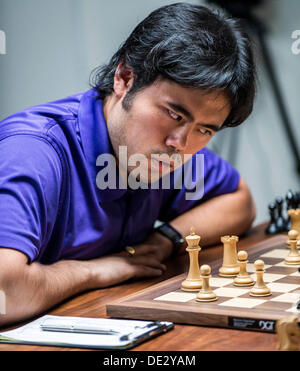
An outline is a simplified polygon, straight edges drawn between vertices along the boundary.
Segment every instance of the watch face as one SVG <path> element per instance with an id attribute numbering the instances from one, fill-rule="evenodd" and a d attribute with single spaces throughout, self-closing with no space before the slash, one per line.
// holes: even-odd
<path id="1" fill-rule="evenodd" d="M 165 223 L 159 220 L 158 220 L 156 221 L 155 222 L 153 228 L 156 229 L 157 229 L 163 225 Z"/>

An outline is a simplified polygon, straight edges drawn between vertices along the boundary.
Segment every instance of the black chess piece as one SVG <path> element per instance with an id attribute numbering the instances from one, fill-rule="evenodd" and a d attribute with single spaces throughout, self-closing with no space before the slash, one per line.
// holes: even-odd
<path id="1" fill-rule="evenodd" d="M 290 190 L 289 189 L 286 195 L 286 229 L 284 229 L 288 232 L 290 229 L 290 218 L 288 214 L 288 210 L 293 209 L 294 209 L 294 201 L 295 203 L 294 197 L 294 193 Z"/>
<path id="2" fill-rule="evenodd" d="M 293 209 L 294 207 L 294 193 L 290 190 L 289 190 L 286 195 L 286 198 L 287 210 Z"/>
<path id="3" fill-rule="evenodd" d="M 296 209 L 300 208 L 300 192 L 296 192 L 294 195 L 295 203 L 294 208 L 295 206 L 295 210 Z"/>
<path id="4" fill-rule="evenodd" d="M 277 230 L 277 222 L 276 224 L 277 216 L 277 208 L 275 203 L 273 202 L 271 203 L 270 203 L 268 207 L 269 211 L 270 218 L 270 222 L 268 226 L 265 231 L 266 233 L 267 234 L 274 235 L 278 233 Z"/>
<path id="5" fill-rule="evenodd" d="M 283 214 L 283 198 L 281 197 L 277 197 L 276 200 L 277 215 L 276 222 L 277 233 L 280 233 L 286 231 L 286 225 L 287 221 L 284 219 Z"/>

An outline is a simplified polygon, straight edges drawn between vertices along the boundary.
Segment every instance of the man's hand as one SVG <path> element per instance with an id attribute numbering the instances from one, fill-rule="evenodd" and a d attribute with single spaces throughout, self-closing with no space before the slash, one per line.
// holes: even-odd
<path id="1" fill-rule="evenodd" d="M 170 240 L 156 232 L 152 233 L 143 244 L 133 246 L 135 250 L 135 254 L 131 256 L 125 251 L 120 253 L 92 260 L 87 262 L 87 265 L 91 271 L 94 288 L 107 287 L 133 278 L 154 277 L 161 275 L 166 270 L 166 266 L 162 262 L 166 260 L 171 255 L 173 247 Z"/>
<path id="2" fill-rule="evenodd" d="M 134 246 L 135 251 L 136 251 L 135 255 L 141 256 L 145 255 L 154 255 L 158 260 L 162 262 L 169 258 L 172 253 L 173 249 L 173 245 L 171 241 L 166 237 L 157 232 L 153 232 L 144 242 L 144 243 Z"/>

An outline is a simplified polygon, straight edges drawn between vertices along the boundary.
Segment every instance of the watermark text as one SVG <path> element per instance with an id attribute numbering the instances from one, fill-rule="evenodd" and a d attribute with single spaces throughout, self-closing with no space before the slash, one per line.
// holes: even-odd
<path id="1" fill-rule="evenodd" d="M 129 189 L 133 190 L 142 189 L 162 189 L 166 190 L 175 189 L 185 189 L 185 196 L 186 200 L 198 200 L 202 198 L 204 194 L 204 154 L 197 153 L 193 156 L 189 154 L 179 155 L 178 153 L 170 155 L 163 153 L 152 153 L 148 155 L 140 154 L 133 154 L 129 156 L 126 146 L 120 146 L 117 158 L 109 153 L 99 155 L 96 161 L 96 166 L 100 168 L 96 177 L 96 182 L 98 189 L 103 190 L 108 189 L 112 190 L 121 189 Z"/>
<path id="2" fill-rule="evenodd" d="M 5 55 L 6 53 L 6 35 L 4 31 L 0 30 L 0 55 Z"/>
<path id="3" fill-rule="evenodd" d="M 300 53 L 300 30 L 297 30 L 293 31 L 291 38 L 295 40 L 292 44 L 291 50 L 294 55 L 299 55 Z"/>
<path id="4" fill-rule="evenodd" d="M 5 315 L 6 313 L 6 301 L 5 294 L 1 289 L 0 292 L 0 315 Z"/>

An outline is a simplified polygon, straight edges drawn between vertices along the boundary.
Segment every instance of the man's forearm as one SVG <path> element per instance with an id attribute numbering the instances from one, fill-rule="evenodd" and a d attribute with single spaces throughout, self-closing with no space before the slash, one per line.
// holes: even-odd
<path id="1" fill-rule="evenodd" d="M 52 265 L 42 265 L 38 263 L 33 263 L 27 266 L 21 271 L 17 272 L 13 272 L 13 278 L 4 280 L 1 284 L 6 296 L 6 315 L 0 317 L 0 326 L 28 318 L 43 312 L 67 298 L 85 290 L 89 289 L 89 270 L 84 262 L 74 261 L 62 261 Z"/>
<path id="2" fill-rule="evenodd" d="M 223 235 L 240 235 L 249 229 L 252 224 L 255 217 L 255 207 L 251 196 L 247 186 L 242 180 L 236 192 L 219 196 L 205 202 L 176 218 L 170 224 L 180 231 L 183 236 L 189 235 L 191 226 L 195 228 L 197 234 L 201 236 L 201 245 L 208 245 L 220 243 L 220 237 Z"/>
<path id="3" fill-rule="evenodd" d="M 125 252 L 102 257 L 86 261 L 80 261 L 70 260 L 60 261 L 51 265 L 43 265 L 35 262 L 27 264 L 27 257 L 23 254 L 14 250 L 0 248 L 0 289 L 3 290 L 6 296 L 6 314 L 0 317 L 0 326 L 5 325 L 30 318 L 47 310 L 66 299 L 77 294 L 90 289 L 103 288 L 120 283 L 132 278 L 149 277 L 155 277 L 161 275 L 166 268 L 161 262 L 162 257 L 158 257 L 151 254 L 151 246 L 148 246 L 148 253 L 131 257 Z"/>

